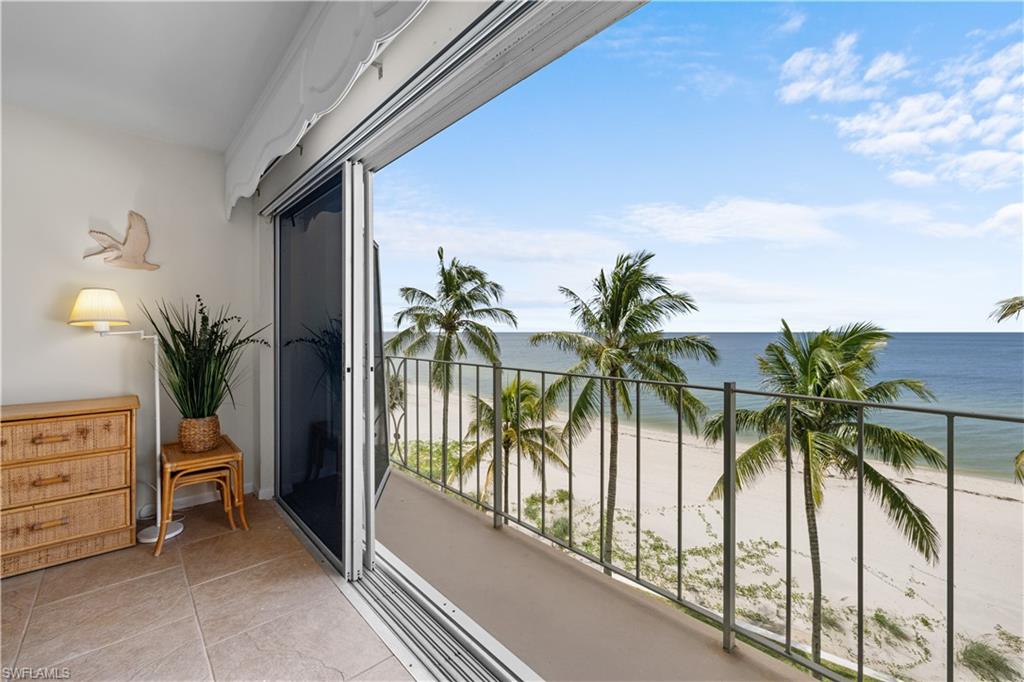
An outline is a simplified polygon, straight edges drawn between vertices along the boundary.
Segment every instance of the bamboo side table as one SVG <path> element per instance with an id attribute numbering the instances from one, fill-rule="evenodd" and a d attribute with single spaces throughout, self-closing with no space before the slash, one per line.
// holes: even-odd
<path id="1" fill-rule="evenodd" d="M 183 477 L 193 476 L 198 472 L 210 472 L 227 467 L 231 470 L 233 478 L 231 496 L 234 507 L 238 512 L 242 527 L 247 531 L 249 527 L 244 508 L 244 476 L 242 452 L 228 436 L 222 434 L 220 444 L 214 449 L 199 453 L 185 453 L 178 442 L 164 444 L 162 450 L 162 508 L 163 516 L 160 520 L 159 536 L 153 555 L 158 556 L 162 550 L 166 529 L 171 519 L 173 511 L 173 497 L 176 484 Z"/>

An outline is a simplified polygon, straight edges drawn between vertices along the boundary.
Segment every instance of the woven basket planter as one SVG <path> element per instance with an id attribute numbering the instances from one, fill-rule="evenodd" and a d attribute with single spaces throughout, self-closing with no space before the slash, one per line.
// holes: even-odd
<path id="1" fill-rule="evenodd" d="M 220 426 L 218 417 L 215 415 L 210 417 L 194 419 L 182 419 L 179 424 L 178 433 L 178 439 L 184 452 L 193 453 L 204 452 L 214 449 L 220 442 Z"/>

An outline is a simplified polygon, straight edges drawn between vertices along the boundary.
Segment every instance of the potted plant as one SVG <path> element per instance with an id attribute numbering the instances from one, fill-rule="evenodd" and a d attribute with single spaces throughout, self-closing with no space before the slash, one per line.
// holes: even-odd
<path id="1" fill-rule="evenodd" d="M 159 344 L 163 387 L 182 415 L 177 436 L 184 452 L 202 452 L 215 448 L 220 441 L 220 427 L 217 411 L 228 397 L 235 404 L 232 389 L 239 379 L 239 363 L 246 345 L 255 344 L 269 347 L 269 342 L 256 337 L 267 327 L 245 334 L 246 323 L 237 315 L 230 315 L 227 307 L 222 307 L 212 317 L 202 297 L 197 294 L 193 305 L 182 303 L 179 308 L 162 301 L 157 306 L 158 321 L 143 304 L 143 312 L 155 329 Z"/>

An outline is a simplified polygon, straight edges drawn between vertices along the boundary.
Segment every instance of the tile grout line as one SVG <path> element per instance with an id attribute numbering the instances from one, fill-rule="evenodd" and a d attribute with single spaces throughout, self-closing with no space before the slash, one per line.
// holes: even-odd
<path id="1" fill-rule="evenodd" d="M 287 515 L 278 503 L 277 512 L 283 519 L 305 550 L 315 561 L 341 596 L 356 612 L 398 663 L 414 680 L 421 679 L 416 676 L 416 666 L 423 667 L 420 662 L 412 663 L 416 656 L 397 637 L 394 631 L 375 614 L 367 601 L 355 591 L 337 569 Z M 358 674 L 362 674 L 388 660 L 386 658 Z"/>
<path id="2" fill-rule="evenodd" d="M 45 607 L 78 597 L 91 594 L 107 588 L 117 586 L 140 579 L 154 576 L 177 568 L 182 567 L 179 554 L 179 560 L 177 565 L 171 566 L 165 568 L 142 574 L 90 589 L 53 600 L 39 605 L 41 607 Z M 40 582 L 40 591 L 41 589 L 42 579 Z"/>
<path id="3" fill-rule="evenodd" d="M 48 667 L 53 667 L 58 665 L 124 642 L 138 636 L 181 621 L 187 619 L 187 616 L 181 618 L 163 623 L 155 624 L 134 632 L 129 635 L 116 640 L 56 661 L 48 664 Z M 188 591 L 187 579 L 184 573 L 183 567 L 174 567 L 181 568 L 183 573 L 182 577 L 187 591 Z M 157 572 L 160 573 L 166 572 L 173 569 Z M 155 573 L 145 577 L 150 577 L 158 573 Z M 19 647 L 19 658 L 21 651 Z"/>
<path id="4" fill-rule="evenodd" d="M 301 604 L 283 612 L 279 615 L 274 617 L 269 620 L 252 625 L 234 634 L 216 641 L 208 646 L 212 647 L 218 646 L 247 633 L 274 622 L 299 611 L 301 609 L 308 608 L 309 604 Z M 205 641 L 205 633 L 204 635 L 204 643 Z"/>
<path id="5" fill-rule="evenodd" d="M 176 569 L 180 569 L 193 609 L 193 614 L 204 645 L 204 655 L 206 655 L 205 636 L 199 623 L 192 591 L 181 550 L 184 547 L 204 540 L 229 534 L 234 531 L 227 529 L 219 533 L 172 547 L 179 554 L 176 565 L 122 580 L 106 585 L 94 588 L 42 604 L 37 605 L 41 608 L 60 603 L 79 596 L 89 595 L 107 588 L 126 584 L 133 581 L 152 577 Z M 29 613 L 19 639 L 14 661 L 15 667 L 21 655 L 25 639 L 34 614 L 44 578 L 48 568 L 44 568 L 36 585 Z M 121 643 L 134 637 L 183 620 L 188 617 L 142 629 L 120 639 L 57 661 L 51 665 L 57 665 Z M 281 557 L 275 558 L 252 565 L 251 567 L 263 564 Z M 212 676 L 212 667 L 207 654 L 207 662 Z M 217 579 L 213 579 L 200 584 L 205 584 Z M 286 553 L 280 556 L 287 556 L 292 553 Z M 230 575 L 241 571 L 233 571 Z"/>
<path id="6" fill-rule="evenodd" d="M 39 580 L 36 585 L 26 618 L 19 637 L 17 647 L 13 661 L 16 668 L 20 656 L 25 637 L 27 634 L 33 613 L 35 609 L 35 604 L 41 588 L 43 577 L 47 569 L 44 568 Z"/>
<path id="7" fill-rule="evenodd" d="M 190 589 L 193 587 L 202 587 L 218 580 L 236 575 L 244 571 L 287 557 L 304 550 L 300 546 L 300 549 L 287 552 L 281 554 L 243 567 L 213 578 L 211 578 L 195 584 L 189 583 Z M 188 574 L 186 569 L 186 581 L 188 581 Z"/>
<path id="8" fill-rule="evenodd" d="M 211 681 L 216 679 L 215 677 L 210 658 L 204 630 L 198 617 L 198 611 L 195 602 L 194 595 L 190 584 L 189 586 L 186 573 L 186 586 L 192 606 L 193 619 L 200 636 L 204 657 L 206 661 Z"/>
<path id="9" fill-rule="evenodd" d="M 389 652 L 387 656 L 366 668 L 352 675 L 351 678 L 354 679 L 385 663 L 389 660 L 393 658 L 398 661 L 397 657 L 385 645 L 385 649 Z M 404 669 L 405 666 L 399 662 Z"/>
<path id="10" fill-rule="evenodd" d="M 65 664 L 77 659 L 123 643 L 135 637 L 149 633 L 161 628 L 176 624 L 187 620 L 189 616 L 184 617 L 137 631 L 128 636 L 92 649 L 79 653 L 67 658 L 62 659 L 43 667 L 54 667 Z"/>

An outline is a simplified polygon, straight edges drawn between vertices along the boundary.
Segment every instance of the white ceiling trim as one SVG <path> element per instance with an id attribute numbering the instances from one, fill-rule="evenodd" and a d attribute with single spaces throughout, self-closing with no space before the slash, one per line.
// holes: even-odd
<path id="1" fill-rule="evenodd" d="M 375 0 L 368 2 L 326 2 L 312 7 L 281 63 L 225 154 L 225 206 L 228 217 L 238 199 L 253 194 L 262 174 L 274 159 L 291 151 L 310 127 L 321 117 L 331 112 L 348 94 L 358 77 L 377 59 L 387 46 L 420 12 L 427 0 L 403 2 Z"/>

